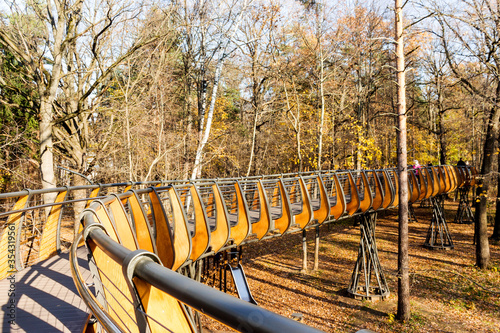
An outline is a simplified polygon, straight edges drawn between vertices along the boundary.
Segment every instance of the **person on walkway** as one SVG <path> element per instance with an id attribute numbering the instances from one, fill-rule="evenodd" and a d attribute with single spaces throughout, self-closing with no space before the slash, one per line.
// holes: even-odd
<path id="1" fill-rule="evenodd" d="M 466 165 L 466 164 L 461 157 L 460 160 L 457 162 L 457 166 L 460 167 L 465 167 Z"/>
<path id="2" fill-rule="evenodd" d="M 415 173 L 418 177 L 419 171 L 419 170 L 421 167 L 421 166 L 418 161 L 419 160 L 414 160 L 414 162 L 413 169 L 417 171 Z"/>

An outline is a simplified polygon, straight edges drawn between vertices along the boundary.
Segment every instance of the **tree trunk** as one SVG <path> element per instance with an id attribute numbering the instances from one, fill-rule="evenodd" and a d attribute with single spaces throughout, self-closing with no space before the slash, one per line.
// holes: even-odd
<path id="1" fill-rule="evenodd" d="M 398 129 L 398 146 L 397 153 L 399 176 L 399 227 L 398 250 L 398 306 L 397 317 L 399 320 L 406 321 L 410 319 L 409 288 L 409 271 L 408 248 L 408 194 L 407 151 L 406 105 L 405 82 L 405 67 L 404 52 L 403 29 L 402 0 L 395 0 L 395 14 L 396 28 L 395 37 L 396 41 L 397 73 L 397 82 L 398 86 L 397 99 Z"/>
<path id="2" fill-rule="evenodd" d="M 250 154 L 250 158 L 246 175 L 248 177 L 250 174 L 253 160 L 255 153 L 256 133 L 257 124 L 258 114 L 258 110 L 259 109 L 255 108 L 255 112 L 254 116 L 253 125 L 252 140 Z"/>
<path id="3" fill-rule="evenodd" d="M 319 39 L 320 47 L 319 45 L 320 51 L 320 89 L 321 107 L 320 122 L 319 129 L 318 152 L 318 161 L 317 170 L 322 170 L 322 160 L 323 138 L 324 128 L 325 108 L 324 85 L 324 64 L 323 53 L 321 43 L 321 39 Z"/>
<path id="4" fill-rule="evenodd" d="M 488 267 L 490 258 L 489 244 L 487 230 L 488 225 L 487 220 L 487 199 L 493 176 L 492 174 L 495 148 L 499 132 L 500 108 L 493 106 L 490 115 L 488 123 L 486 137 L 483 148 L 483 160 L 481 170 L 481 176 L 478 180 L 478 186 L 476 190 L 476 203 L 475 218 L 476 252 L 476 265 L 483 269 Z M 498 83 L 496 90 L 496 100 L 500 100 L 500 83 Z"/>
<path id="5" fill-rule="evenodd" d="M 54 168 L 53 152 L 52 129 L 52 104 L 45 99 L 42 99 L 40 107 L 40 112 L 41 120 L 39 124 L 40 136 L 40 157 L 41 161 L 40 166 L 42 186 L 43 189 L 52 188 L 56 187 Z M 54 199 L 56 195 L 50 194 L 44 194 L 44 202 L 47 203 Z"/>
<path id="6" fill-rule="evenodd" d="M 234 36 L 238 29 L 244 13 L 247 7 L 247 1 L 244 1 L 242 8 L 238 16 L 234 21 L 230 35 L 224 47 L 220 50 L 221 54 L 217 60 L 213 82 L 213 86 L 206 124 L 204 127 L 200 126 L 200 141 L 197 148 L 193 170 L 191 175 L 191 179 L 195 179 L 201 177 L 204 148 L 208 140 L 210 133 L 217 94 L 219 81 L 220 81 L 222 69 L 225 59 L 228 55 L 227 50 Z M 200 118 L 201 126 L 204 119 L 204 113 Z M 205 110 L 204 106 L 202 110 Z"/>
<path id="7" fill-rule="evenodd" d="M 496 203 L 496 207 L 495 220 L 493 233 L 491 237 L 493 241 L 500 241 L 500 174 L 498 174 L 497 179 L 497 190 Z M 498 165 L 500 165 L 500 154 L 497 155 Z"/>

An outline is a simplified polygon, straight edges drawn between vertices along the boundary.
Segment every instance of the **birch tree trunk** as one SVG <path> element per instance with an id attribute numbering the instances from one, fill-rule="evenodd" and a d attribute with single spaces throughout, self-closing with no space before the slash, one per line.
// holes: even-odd
<path id="1" fill-rule="evenodd" d="M 200 128 L 202 134 L 200 134 L 201 139 L 198 145 L 193 170 L 191 175 L 191 179 L 196 179 L 201 177 L 204 149 L 209 138 L 215 108 L 215 104 L 217 96 L 218 86 L 221 76 L 223 64 L 227 56 L 228 48 L 233 39 L 236 32 L 240 24 L 248 4 L 248 0 L 245 0 L 241 10 L 232 27 L 230 27 L 230 36 L 221 51 L 221 53 L 217 60 L 213 83 L 213 87 L 206 123 L 203 129 Z"/>
<path id="2" fill-rule="evenodd" d="M 406 321 L 410 319 L 409 288 L 409 271 L 408 248 L 408 193 L 407 150 L 406 104 L 405 81 L 405 68 L 404 51 L 403 28 L 402 0 L 395 0 L 395 29 L 396 51 L 397 89 L 398 141 L 397 155 L 399 176 L 399 227 L 398 250 L 398 303 L 397 318 L 402 321 Z"/>

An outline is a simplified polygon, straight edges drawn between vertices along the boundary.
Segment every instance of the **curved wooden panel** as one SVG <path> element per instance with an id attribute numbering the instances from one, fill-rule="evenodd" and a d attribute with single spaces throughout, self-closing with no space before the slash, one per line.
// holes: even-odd
<path id="1" fill-rule="evenodd" d="M 191 251 L 191 237 L 187 227 L 187 218 L 180 199 L 176 190 L 173 186 L 168 189 L 168 192 L 172 209 L 173 227 L 173 241 L 175 256 L 174 262 L 172 266 L 172 270 L 177 270 L 187 259 L 188 261 Z"/>
<path id="2" fill-rule="evenodd" d="M 335 205 L 331 206 L 330 213 L 330 215 L 334 217 L 334 219 L 338 219 L 339 218 L 346 212 L 346 206 L 347 206 L 343 189 L 336 174 L 333 174 L 332 176 L 335 188 L 336 196 L 336 201 Z"/>
<path id="3" fill-rule="evenodd" d="M 248 207 L 239 182 L 234 183 L 235 193 L 235 208 L 237 212 L 238 216 L 237 224 L 230 229 L 230 235 L 234 242 L 237 246 L 246 239 L 249 235 L 251 231 L 250 220 L 249 216 Z"/>
<path id="4" fill-rule="evenodd" d="M 321 224 L 326 220 L 327 220 L 330 214 L 330 206 L 327 192 L 323 182 L 320 176 L 317 176 L 316 181 L 317 181 L 320 193 L 320 206 L 317 210 L 313 211 L 314 218 L 317 222 L 317 223 Z"/>
<path id="5" fill-rule="evenodd" d="M 258 195 L 258 201 L 260 204 L 260 220 L 252 224 L 252 232 L 256 234 L 256 235 L 259 240 L 263 238 L 269 231 L 271 226 L 271 220 L 270 211 L 268 203 L 267 196 L 264 190 L 261 180 L 258 180 L 257 185 L 257 191 L 255 191 Z"/>
<path id="6" fill-rule="evenodd" d="M 63 208 L 63 204 L 59 204 L 51 207 L 51 209 L 44 226 L 40 245 L 39 260 L 43 260 L 48 258 L 57 253 L 58 249 L 57 247 L 60 227 L 61 217 Z M 68 190 L 67 189 L 58 193 L 54 202 L 55 203 L 61 203 L 67 199 Z"/>
<path id="7" fill-rule="evenodd" d="M 398 175 L 396 171 L 395 170 L 391 170 L 391 171 L 393 175 L 393 179 L 391 179 L 392 183 L 393 183 L 394 193 L 394 199 L 393 206 L 396 207 L 399 205 L 399 186 Z"/>
<path id="8" fill-rule="evenodd" d="M 87 240 L 87 246 L 92 254 L 95 263 L 98 268 L 99 279 L 104 287 L 103 289 L 108 314 L 120 325 L 123 331 L 127 331 L 133 333 L 139 333 L 139 329 L 136 323 L 135 314 L 135 307 L 133 303 L 133 298 L 127 282 L 122 273 L 122 267 L 113 260 L 90 240 Z M 107 233 L 113 240 L 118 241 L 112 235 L 112 231 Z"/>
<path id="9" fill-rule="evenodd" d="M 357 212 L 360 206 L 360 202 L 359 198 L 358 191 L 351 173 L 349 172 L 347 173 L 348 177 L 348 180 L 350 188 L 350 201 L 347 203 L 346 208 L 348 215 L 352 215 Z"/>
<path id="10" fill-rule="evenodd" d="M 132 190 L 132 195 L 128 199 L 128 204 L 130 209 L 131 215 L 134 221 L 135 231 L 136 236 L 138 245 L 139 248 L 155 253 L 157 252 L 152 235 L 151 229 L 146 217 L 143 207 L 140 203 L 139 198 L 135 190 Z"/>
<path id="11" fill-rule="evenodd" d="M 212 251 L 217 252 L 228 242 L 230 235 L 229 223 L 223 197 L 221 193 L 218 185 L 215 183 L 211 186 L 213 195 L 213 199 L 216 215 L 215 217 L 216 221 L 215 229 L 211 233 L 211 245 Z"/>
<path id="12" fill-rule="evenodd" d="M 411 191 L 409 197 L 409 202 L 412 203 L 416 202 L 418 199 L 420 194 L 419 192 L 419 188 L 415 174 L 412 170 L 408 170 L 408 186 Z"/>
<path id="13" fill-rule="evenodd" d="M 166 214 L 160 198 L 156 187 L 152 187 L 152 190 L 149 194 L 151 204 L 152 212 L 154 217 L 156 228 L 156 242 L 157 254 L 164 266 L 171 269 L 174 263 L 175 258 L 175 254 L 173 246 L 172 235 Z"/>
<path id="14" fill-rule="evenodd" d="M 394 201 L 394 190 L 390 182 L 389 177 L 386 172 L 385 169 L 382 173 L 384 181 L 384 200 L 382 204 L 382 208 L 386 209 L 392 205 Z"/>
<path id="15" fill-rule="evenodd" d="M 455 167 L 451 166 L 448 167 L 452 182 L 452 187 L 450 191 L 454 191 L 457 187 L 458 182 L 457 180 L 457 176 Z"/>
<path id="16" fill-rule="evenodd" d="M 312 221 L 313 217 L 313 211 L 308 190 L 302 177 L 299 177 L 300 193 L 302 200 L 302 210 L 299 214 L 294 216 L 295 223 L 299 225 L 300 229 L 304 228 Z"/>
<path id="17" fill-rule="evenodd" d="M 376 171 L 371 171 L 374 180 L 374 184 L 375 194 L 373 198 L 372 208 L 375 212 L 376 211 L 380 208 L 381 208 L 384 201 L 384 191 L 382 190 L 382 186 L 379 179 L 377 174 Z"/>
<path id="18" fill-rule="evenodd" d="M 99 279 L 104 286 L 103 290 L 109 315 L 121 325 L 123 330 L 127 329 L 134 333 L 139 331 L 135 321 L 135 308 L 133 304 L 133 298 L 127 282 L 124 277 L 122 271 L 122 267 L 113 260 L 88 238 L 87 245 L 94 259 L 95 264 L 98 268 Z M 109 237 L 120 244 L 120 239 L 118 235 L 105 206 L 102 202 L 96 200 L 100 205 L 94 211 L 97 216 L 98 220 L 104 227 Z"/>
<path id="19" fill-rule="evenodd" d="M 181 333 L 188 332 L 196 332 L 183 306 L 176 299 L 146 282 L 137 277 L 133 277 L 133 282 L 144 309 L 148 316 L 147 318 L 151 333 L 162 332 L 177 332 Z"/>
<path id="20" fill-rule="evenodd" d="M 89 196 L 89 200 L 87 200 L 85 207 L 86 208 L 88 208 L 91 203 L 94 200 L 92 199 L 96 197 L 100 194 L 102 187 L 100 184 L 99 187 L 92 190 Z"/>
<path id="21" fill-rule="evenodd" d="M 364 171 L 361 171 L 361 178 L 363 185 L 363 189 L 364 193 L 363 200 L 360 201 L 360 206 L 359 208 L 363 213 L 367 211 L 372 207 L 373 199 L 371 191 L 366 175 Z M 358 192 L 359 194 L 359 189 Z"/>
<path id="22" fill-rule="evenodd" d="M 437 173 L 437 169 L 436 168 L 432 166 L 430 168 L 432 172 L 433 186 L 433 190 L 432 195 L 433 197 L 439 194 L 440 189 L 440 185 Z"/>
<path id="23" fill-rule="evenodd" d="M 427 187 L 426 180 L 424 177 L 424 172 L 425 168 L 421 168 L 418 173 L 419 187 L 419 195 L 418 200 L 422 200 L 425 198 L 427 191 Z"/>
<path id="24" fill-rule="evenodd" d="M 452 187 L 452 183 L 451 179 L 447 166 L 442 166 L 443 173 L 445 186 L 444 193 L 448 193 L 451 189 Z"/>
<path id="25" fill-rule="evenodd" d="M 437 172 L 439 179 L 439 193 L 437 194 L 441 194 L 446 192 L 446 183 L 444 171 L 442 166 L 437 166 L 437 168 L 438 172 Z"/>
<path id="26" fill-rule="evenodd" d="M 292 214 L 290 201 L 282 179 L 280 179 L 278 183 L 278 188 L 282 203 L 282 216 L 274 221 L 274 227 L 279 230 L 282 235 L 288 230 L 292 223 L 293 219 L 293 214 Z"/>
<path id="27" fill-rule="evenodd" d="M 24 213 L 13 213 L 9 215 L 3 229 L 0 241 L 0 253 L 5 254 L 0 257 L 0 278 L 2 279 L 16 271 L 15 266 L 16 266 L 15 259 L 13 260 L 11 255 L 16 256 L 16 245 L 12 243 L 12 237 L 17 240 L 19 226 L 24 217 Z M 25 208 L 29 198 L 30 198 L 30 194 L 20 196 L 12 208 L 13 211 Z"/>
<path id="28" fill-rule="evenodd" d="M 190 188 L 191 197 L 193 202 L 194 214 L 195 219 L 194 222 L 194 232 L 191 239 L 192 243 L 192 248 L 190 256 L 190 260 L 196 261 L 202 254 L 206 252 L 210 244 L 210 231 L 205 210 L 203 206 L 201 197 L 195 185 L 191 185 Z"/>
<path id="29" fill-rule="evenodd" d="M 426 179 L 426 191 L 424 199 L 427 199 L 431 197 L 433 192 L 433 183 L 434 183 L 432 175 L 427 167 L 423 168 L 420 169 L 420 170 L 425 177 Z"/>
<path id="30" fill-rule="evenodd" d="M 128 218 L 121 200 L 114 193 L 115 199 L 108 206 L 110 211 L 112 215 L 112 219 L 114 223 L 115 229 L 118 235 L 121 240 L 121 244 L 127 248 L 133 251 L 138 248 L 138 246 L 134 232 Z M 126 200 L 126 198 L 122 198 L 122 200 Z"/>

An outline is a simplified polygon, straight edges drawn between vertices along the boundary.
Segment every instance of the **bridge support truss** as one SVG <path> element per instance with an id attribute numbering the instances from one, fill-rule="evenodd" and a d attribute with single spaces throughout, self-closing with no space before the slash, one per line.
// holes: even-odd
<path id="1" fill-rule="evenodd" d="M 444 196 L 438 194 L 438 196 L 431 198 L 433 213 L 430 226 L 429 227 L 424 245 L 424 247 L 431 249 L 453 249 L 454 247 L 453 243 L 448 227 L 445 217 L 443 205 L 444 203 Z"/>
<path id="2" fill-rule="evenodd" d="M 358 256 L 347 292 L 353 297 L 359 299 L 365 299 L 373 301 L 382 300 L 389 296 L 390 292 L 384 275 L 379 260 L 375 237 L 375 231 L 377 212 L 360 215 L 360 231 L 361 235 Z"/>
<path id="3" fill-rule="evenodd" d="M 470 186 L 465 186 L 458 189 L 459 201 L 459 205 L 457 211 L 454 221 L 454 223 L 467 224 L 472 224 L 474 221 L 474 217 L 470 206 L 469 197 Z"/>

